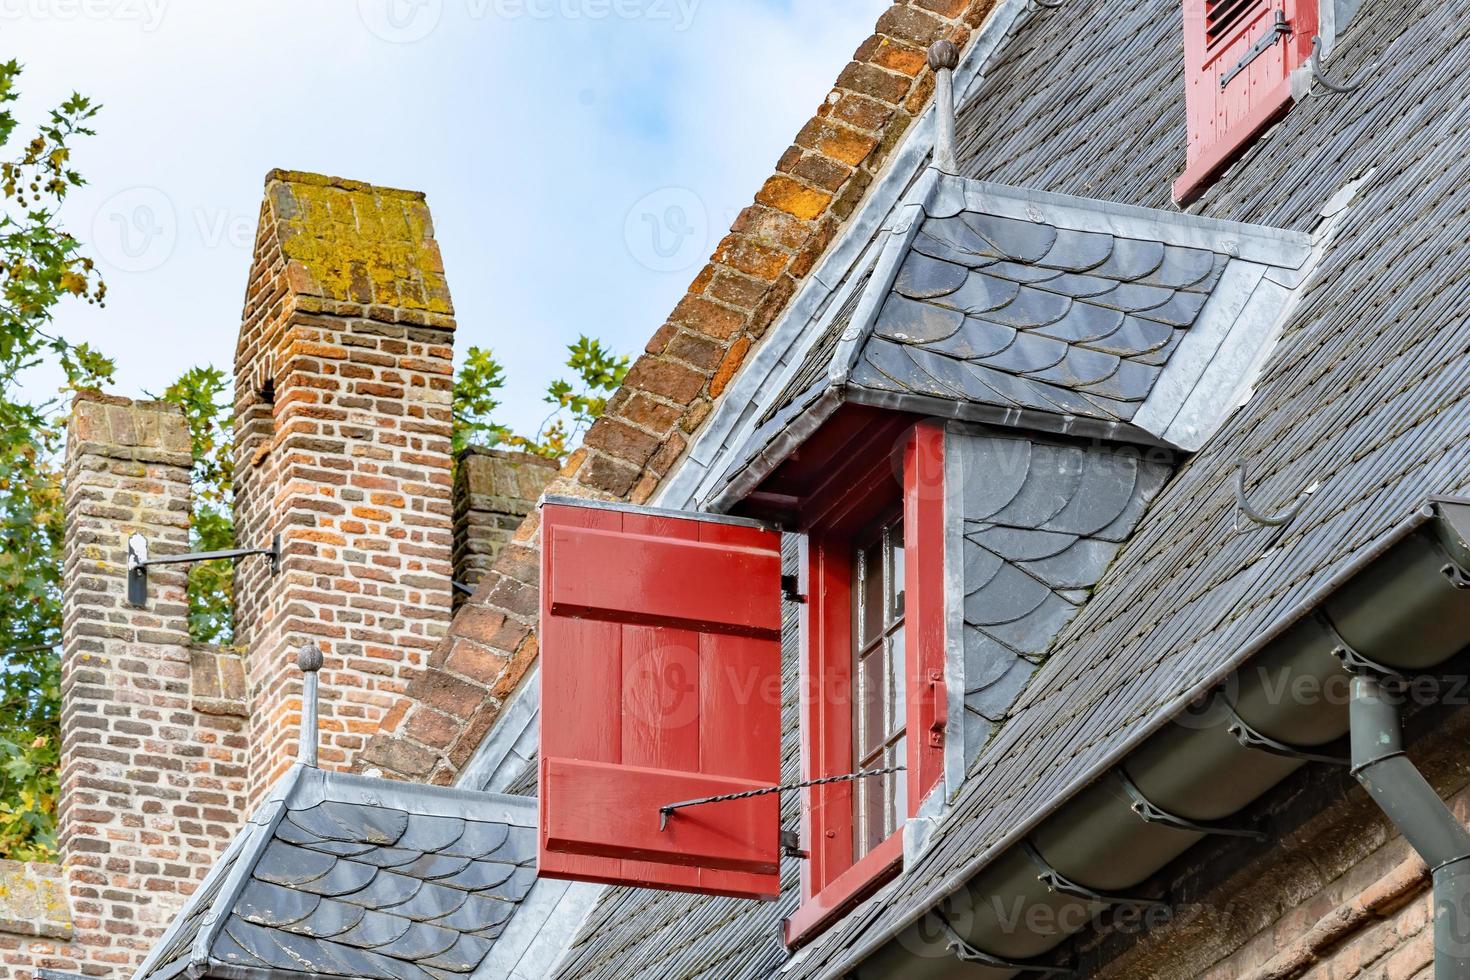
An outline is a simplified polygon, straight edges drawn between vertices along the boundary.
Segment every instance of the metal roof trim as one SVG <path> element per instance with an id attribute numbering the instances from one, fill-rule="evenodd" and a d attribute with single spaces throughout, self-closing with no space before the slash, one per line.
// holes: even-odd
<path id="1" fill-rule="evenodd" d="M 1236 258 L 1287 268 L 1299 268 L 1308 258 L 1313 242 L 1310 234 L 1279 228 L 1154 209 L 958 177 L 945 176 L 938 200 L 953 206 L 955 195 L 963 195 L 964 209 L 1027 221 L 1039 221 L 1074 230 L 1106 233 L 1125 238 L 1152 240 L 1170 245 L 1224 252 Z"/>

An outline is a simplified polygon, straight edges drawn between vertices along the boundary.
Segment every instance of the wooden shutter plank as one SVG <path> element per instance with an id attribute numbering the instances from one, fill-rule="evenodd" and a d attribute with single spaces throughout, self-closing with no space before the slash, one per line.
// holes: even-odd
<path id="1" fill-rule="evenodd" d="M 630 766 L 555 759 L 548 763 L 548 784 L 558 805 L 547 814 L 549 845 L 568 852 L 766 874 L 777 871 L 778 800 L 775 794 L 684 809 L 670 815 L 667 827 L 661 830 L 659 807 L 672 802 L 765 788 L 765 782 Z"/>
<path id="2" fill-rule="evenodd" d="M 652 625 L 680 625 L 697 630 L 780 636 L 780 609 L 763 584 L 780 578 L 779 554 L 740 546 L 663 538 L 644 533 L 613 533 L 576 527 L 555 527 L 549 542 L 555 569 L 550 585 L 552 614 Z M 562 552 L 577 556 L 570 562 L 556 561 Z"/>
<path id="3" fill-rule="evenodd" d="M 733 790 L 697 787 L 765 787 L 778 782 L 780 752 L 779 533 L 760 528 L 654 514 L 549 504 L 543 509 L 542 844 L 538 871 L 542 876 L 749 898 L 775 898 L 779 893 L 779 798 L 773 795 L 679 812 L 662 833 L 656 829 L 661 804 Z M 749 700 L 752 689 L 765 696 L 775 687 L 770 707 Z M 594 724 L 605 730 L 600 736 L 585 731 Z"/>

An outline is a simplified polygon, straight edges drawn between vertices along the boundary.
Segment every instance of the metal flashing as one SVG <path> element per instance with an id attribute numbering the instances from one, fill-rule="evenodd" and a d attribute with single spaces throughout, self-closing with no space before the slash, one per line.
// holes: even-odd
<path id="1" fill-rule="evenodd" d="M 545 495 L 538 504 L 538 508 L 547 504 L 618 512 L 646 516 L 655 516 L 686 520 L 697 519 L 702 522 L 769 530 L 780 530 L 777 526 L 765 521 L 716 513 L 711 514 L 705 513 L 696 514 L 683 510 L 637 505 L 622 501 L 612 501 L 556 495 Z"/>

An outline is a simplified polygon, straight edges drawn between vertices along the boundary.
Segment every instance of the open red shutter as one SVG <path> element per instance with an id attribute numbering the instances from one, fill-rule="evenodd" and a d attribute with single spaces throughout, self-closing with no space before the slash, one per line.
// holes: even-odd
<path id="1" fill-rule="evenodd" d="M 1193 200 L 1248 147 L 1254 138 L 1283 115 L 1293 102 L 1291 72 L 1307 62 L 1318 27 L 1317 0 L 1185 0 L 1183 13 L 1188 131 L 1187 169 L 1174 185 L 1173 198 L 1181 204 Z"/>
<path id="2" fill-rule="evenodd" d="M 539 872 L 542 876 L 744 897 L 773 898 L 779 893 L 779 797 L 774 794 L 677 810 L 661 829 L 661 805 L 776 785 L 780 767 L 780 534 L 755 523 L 557 499 L 542 506 L 540 821 Z"/>

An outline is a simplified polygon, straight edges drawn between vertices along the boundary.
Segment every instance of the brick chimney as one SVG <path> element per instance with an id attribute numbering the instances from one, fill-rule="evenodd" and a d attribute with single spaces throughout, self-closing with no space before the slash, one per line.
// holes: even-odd
<path id="1" fill-rule="evenodd" d="M 549 482 L 557 475 L 559 468 L 557 461 L 532 454 L 476 447 L 470 447 L 457 456 L 454 483 L 454 540 L 453 561 L 455 582 L 474 587 L 490 569 L 501 549 L 534 507 Z M 466 596 L 457 591 L 455 605 L 457 609 Z"/>
<path id="2" fill-rule="evenodd" d="M 295 758 L 300 704 L 300 674 L 294 667 L 294 649 L 312 639 L 323 649 L 320 760 L 324 768 L 344 768 L 373 732 L 446 629 L 451 607 L 451 542 L 452 306 L 424 195 L 305 173 L 274 171 L 267 177 L 236 358 L 235 524 L 240 545 L 263 544 L 279 532 L 284 544 L 279 571 L 273 576 L 263 562 L 236 567 L 236 639 L 244 645 L 251 702 L 251 798 L 255 800 Z"/>
<path id="3" fill-rule="evenodd" d="M 170 565 L 151 568 L 146 607 L 127 606 L 126 540 L 141 533 L 154 557 L 189 550 L 191 440 L 177 406 L 85 394 L 75 404 L 68 437 L 64 487 L 65 508 L 62 685 L 62 747 L 59 821 L 63 887 L 69 901 L 73 934 L 69 945 L 30 948 L 35 965 L 121 978 L 135 968 L 238 829 L 244 804 L 246 749 L 240 683 L 228 680 L 230 656 L 223 650 L 191 647 L 187 631 L 186 566 Z M 65 917 L 65 909 L 50 909 L 51 917 Z"/>

